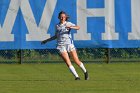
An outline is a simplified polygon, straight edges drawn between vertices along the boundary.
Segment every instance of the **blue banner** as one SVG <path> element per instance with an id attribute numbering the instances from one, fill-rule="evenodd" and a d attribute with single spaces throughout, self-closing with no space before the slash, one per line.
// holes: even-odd
<path id="1" fill-rule="evenodd" d="M 69 21 L 79 26 L 80 26 L 80 30 L 76 31 L 77 30 L 71 30 L 72 38 L 74 39 L 74 43 L 77 48 L 136 48 L 140 47 L 140 11 L 139 13 L 140 5 L 140 0 L 0 0 L 0 49 L 39 49 L 52 48 L 50 49 L 56 48 L 56 40 L 50 42 L 44 45 L 39 44 L 41 41 L 54 35 L 55 31 L 55 25 L 59 22 L 58 15 L 59 11 L 65 11 L 70 17 Z"/>

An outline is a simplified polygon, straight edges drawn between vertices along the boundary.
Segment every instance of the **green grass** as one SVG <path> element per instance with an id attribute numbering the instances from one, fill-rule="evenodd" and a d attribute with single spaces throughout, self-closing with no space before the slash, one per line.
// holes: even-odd
<path id="1" fill-rule="evenodd" d="M 0 93 L 140 93 L 140 65 L 139 61 L 134 63 L 113 63 L 109 64 L 101 63 L 103 64 L 95 63 L 89 63 L 85 64 L 89 72 L 90 78 L 90 80 L 86 81 L 85 82 L 84 77 L 82 71 L 75 65 L 77 72 L 78 72 L 81 79 L 80 81 L 75 81 L 74 78 L 67 68 L 65 64 L 61 63 L 59 64 L 55 63 L 41 64 L 24 64 L 20 65 L 16 64 L 1 64 L 0 67 Z"/>

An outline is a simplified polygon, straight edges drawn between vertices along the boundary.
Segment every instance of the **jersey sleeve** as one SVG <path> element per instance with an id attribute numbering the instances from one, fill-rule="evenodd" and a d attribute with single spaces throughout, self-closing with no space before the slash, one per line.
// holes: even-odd
<path id="1" fill-rule="evenodd" d="M 73 23 L 69 22 L 68 21 L 66 25 L 69 26 L 77 26 Z"/>

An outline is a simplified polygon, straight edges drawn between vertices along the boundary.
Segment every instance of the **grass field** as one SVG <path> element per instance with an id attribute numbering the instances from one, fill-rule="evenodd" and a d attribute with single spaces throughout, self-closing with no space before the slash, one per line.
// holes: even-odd
<path id="1" fill-rule="evenodd" d="M 140 62 L 137 62 L 133 63 L 113 63 L 109 64 L 101 63 L 89 63 L 85 64 L 89 72 L 90 78 L 90 80 L 86 81 L 85 82 L 84 77 L 82 71 L 75 65 L 74 65 L 76 68 L 78 73 L 81 78 L 81 80 L 79 81 L 75 81 L 74 78 L 67 68 L 65 64 L 61 63 L 35 64 L 21 64 L 23 65 L 15 64 L 1 64 L 0 67 L 0 93 L 140 93 Z"/>

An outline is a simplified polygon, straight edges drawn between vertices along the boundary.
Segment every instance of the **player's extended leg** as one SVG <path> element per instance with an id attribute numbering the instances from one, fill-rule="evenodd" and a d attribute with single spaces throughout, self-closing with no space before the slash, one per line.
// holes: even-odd
<path id="1" fill-rule="evenodd" d="M 77 55 L 77 54 L 76 50 L 74 50 L 70 52 L 70 54 L 72 57 L 74 61 L 83 71 L 85 76 L 85 80 L 88 80 L 89 78 L 88 73 L 84 65 L 79 59 Z"/>
<path id="2" fill-rule="evenodd" d="M 67 52 L 61 52 L 61 56 L 69 68 L 72 73 L 75 77 L 75 80 L 80 80 L 80 79 L 77 73 L 70 60 L 69 56 Z"/>

